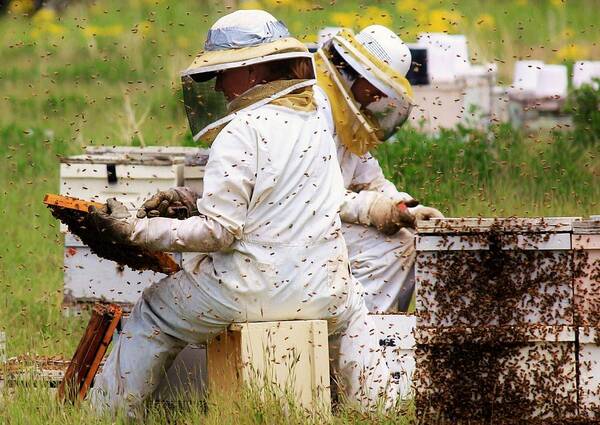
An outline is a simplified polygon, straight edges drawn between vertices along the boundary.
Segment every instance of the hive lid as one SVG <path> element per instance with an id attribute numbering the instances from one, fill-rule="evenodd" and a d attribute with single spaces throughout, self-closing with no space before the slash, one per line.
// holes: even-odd
<path id="1" fill-rule="evenodd" d="M 436 219 L 424 221 L 418 221 L 417 226 L 417 232 L 421 235 L 434 234 L 469 234 L 496 231 L 518 233 L 571 232 L 574 222 L 581 219 L 578 217 L 551 217 L 529 218 L 514 217 L 502 218 L 465 217 L 463 218 L 452 218 Z"/>
<path id="2" fill-rule="evenodd" d="M 591 215 L 590 219 L 586 219 L 579 221 L 573 223 L 573 234 L 600 234 L 600 215 Z"/>
<path id="3" fill-rule="evenodd" d="M 205 165 L 208 159 L 209 151 L 202 148 L 165 146 L 143 147 L 117 146 L 113 147 L 86 147 L 84 154 L 59 158 L 62 163 L 116 164 L 139 165 L 164 165 L 181 164 L 198 166 Z"/>

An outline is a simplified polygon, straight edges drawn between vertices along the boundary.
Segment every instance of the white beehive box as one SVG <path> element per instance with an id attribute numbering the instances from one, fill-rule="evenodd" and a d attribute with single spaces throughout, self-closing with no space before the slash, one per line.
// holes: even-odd
<path id="1" fill-rule="evenodd" d="M 177 147 L 151 147 L 147 148 L 127 147 L 88 147 L 85 154 L 68 157 L 61 159 L 60 182 L 60 194 L 103 203 L 108 198 L 114 197 L 123 202 L 133 215 L 144 201 L 158 191 L 178 186 L 187 186 L 201 194 L 203 186 L 204 168 L 209 154 L 205 149 Z M 124 304 L 134 304 L 145 287 L 165 276 L 159 273 L 134 271 L 126 267 L 122 267 L 111 261 L 101 259 L 95 255 L 75 237 L 67 232 L 66 226 L 60 226 L 65 235 L 64 264 L 64 307 L 76 307 L 80 304 L 102 300 Z M 176 261 L 181 262 L 182 255 L 176 254 Z"/>
<path id="2" fill-rule="evenodd" d="M 329 411 L 331 407 L 330 392 L 329 357 L 327 322 L 322 320 L 310 320 L 306 321 L 288 321 L 247 323 L 231 325 L 229 329 L 212 340 L 207 346 L 209 383 L 211 390 L 217 389 L 227 394 L 245 385 L 262 390 L 266 381 L 274 386 L 267 390 L 287 391 L 293 394 L 295 401 L 305 409 Z"/>
<path id="3" fill-rule="evenodd" d="M 600 327 L 600 322 L 600 216 L 596 220 L 584 220 L 573 224 L 572 244 L 574 252 L 575 278 L 575 304 L 578 324 L 582 326 L 587 326 Z"/>
<path id="4" fill-rule="evenodd" d="M 595 219 L 574 223 L 572 241 L 574 253 L 575 275 L 575 304 L 579 335 L 579 383 L 580 413 L 584 418 L 595 419 L 600 418 L 600 281 L 600 216 Z"/>
<path id="5" fill-rule="evenodd" d="M 207 151 L 194 148 L 171 150 L 165 151 L 166 148 L 115 148 L 106 150 L 96 149 L 88 149 L 85 154 L 68 157 L 61 159 L 60 182 L 60 194 L 103 203 L 108 198 L 115 197 L 125 204 L 131 211 L 136 211 L 146 199 L 158 191 L 178 186 L 188 186 L 201 191 L 204 167 L 208 156 Z"/>
<path id="6" fill-rule="evenodd" d="M 383 350 L 385 359 L 394 379 L 398 381 L 402 399 L 407 399 L 412 397 L 413 377 L 415 366 L 415 343 L 414 332 L 416 325 L 416 317 L 413 315 L 370 315 L 375 325 L 376 335 Z"/>
<path id="7" fill-rule="evenodd" d="M 424 423 L 442 423 L 442 419 L 452 423 L 512 423 L 515 418 L 527 424 L 532 420 L 551 420 L 555 423 L 575 417 L 577 413 L 577 377 L 575 331 L 573 327 L 561 327 L 529 326 L 504 328 L 417 329 L 417 339 L 415 384 L 417 416 Z"/>
<path id="8" fill-rule="evenodd" d="M 416 272 L 416 307 L 418 327 L 429 327 L 520 325 L 574 325 L 571 261 L 571 224 L 574 218 L 561 218 L 531 219 L 484 219 L 480 218 L 446 219 L 419 222 L 416 244 L 417 253 Z"/>

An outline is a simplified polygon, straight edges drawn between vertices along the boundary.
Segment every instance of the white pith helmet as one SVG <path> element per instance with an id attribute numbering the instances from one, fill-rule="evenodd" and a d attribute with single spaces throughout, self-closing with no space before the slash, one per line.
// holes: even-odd
<path id="1" fill-rule="evenodd" d="M 359 32 L 356 36 L 356 40 L 374 55 L 387 64 L 401 75 L 406 76 L 410 68 L 412 57 L 408 47 L 399 36 L 385 26 L 379 25 L 370 25 Z"/>

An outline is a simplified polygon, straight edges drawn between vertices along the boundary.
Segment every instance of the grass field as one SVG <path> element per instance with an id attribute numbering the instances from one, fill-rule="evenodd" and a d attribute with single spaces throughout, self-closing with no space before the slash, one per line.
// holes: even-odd
<path id="1" fill-rule="evenodd" d="M 46 9 L 27 18 L 28 1 L 14 1 L 8 14 L 0 19 L 0 156 L 3 161 L 0 171 L 0 219 L 3 242 L 0 246 L 0 330 L 7 333 L 9 356 L 25 353 L 71 356 L 85 323 L 83 319 L 62 317 L 59 307 L 62 296 L 62 239 L 56 222 L 41 204 L 44 193 L 58 191 L 58 156 L 80 152 L 84 145 L 163 145 L 191 144 L 182 107 L 177 75 L 201 48 L 208 23 L 225 10 L 206 1 L 175 2 L 144 0 L 122 1 L 82 2 L 68 8 L 62 16 Z M 470 131 L 445 132 L 438 138 L 427 138 L 409 129 L 400 132 L 395 143 L 382 145 L 376 152 L 387 175 L 407 192 L 451 216 L 564 215 L 586 215 L 600 212 L 600 163 L 597 144 L 583 144 L 573 134 L 523 134 L 501 126 L 486 134 Z M 567 64 L 578 58 L 600 58 L 597 36 L 600 9 L 593 0 L 569 1 L 431 1 L 365 2 L 345 1 L 321 2 L 276 0 L 241 3 L 246 7 L 264 6 L 290 25 L 291 31 L 310 41 L 320 26 L 338 24 L 359 27 L 375 22 L 390 25 L 411 42 L 418 31 L 447 31 L 468 33 L 474 59 L 500 61 L 502 77 L 508 82 L 514 59 L 533 57 Z M 0 423 L 105 423 L 104 419 L 93 419 L 85 408 L 60 409 L 45 391 L 18 388 L 15 395 L 0 390 Z M 196 423 L 201 416 L 210 423 L 272 423 L 283 414 L 275 406 L 257 407 L 255 400 L 242 397 L 234 403 L 218 403 L 206 413 L 197 405 L 170 413 L 174 423 Z M 377 421 L 381 423 L 406 423 L 412 415 L 383 415 L 370 419 L 344 410 L 333 420 L 339 423 Z M 167 413 L 156 407 L 149 422 L 164 423 Z"/>

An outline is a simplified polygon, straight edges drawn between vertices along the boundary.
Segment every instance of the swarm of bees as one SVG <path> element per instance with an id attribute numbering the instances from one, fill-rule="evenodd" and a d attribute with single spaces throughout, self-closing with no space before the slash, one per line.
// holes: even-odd
<path id="1" fill-rule="evenodd" d="M 584 360 L 578 337 L 584 326 L 593 328 L 597 326 L 600 293 L 588 289 L 600 285 L 600 261 L 584 249 L 571 249 L 570 225 L 545 220 L 501 219 L 475 222 L 449 219 L 440 221 L 420 237 L 438 241 L 436 246 L 421 249 L 417 261 L 417 317 L 415 391 L 417 414 L 425 423 L 542 423 L 574 421 L 583 416 L 586 424 L 600 413 L 600 388 L 592 388 L 596 360 L 591 353 Z"/>

